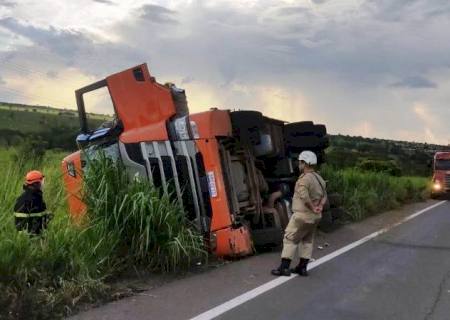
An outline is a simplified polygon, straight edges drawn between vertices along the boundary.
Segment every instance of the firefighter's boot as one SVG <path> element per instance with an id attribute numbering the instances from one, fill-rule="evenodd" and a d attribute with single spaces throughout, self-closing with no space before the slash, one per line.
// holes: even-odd
<path id="1" fill-rule="evenodd" d="M 309 264 L 309 259 L 301 258 L 298 265 L 294 268 L 290 270 L 292 271 L 290 272 L 295 273 L 301 276 L 308 276 L 307 268 L 308 262 Z"/>
<path id="2" fill-rule="evenodd" d="M 272 275 L 279 276 L 289 276 L 291 275 L 290 266 L 291 261 L 290 259 L 282 258 L 281 261 L 279 268 L 275 269 L 274 268 L 271 272 Z"/>

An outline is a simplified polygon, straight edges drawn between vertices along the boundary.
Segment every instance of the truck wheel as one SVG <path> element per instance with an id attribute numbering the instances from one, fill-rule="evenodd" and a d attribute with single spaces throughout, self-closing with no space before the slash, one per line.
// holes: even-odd
<path id="1" fill-rule="evenodd" d="M 310 149 L 319 148 L 321 143 L 321 138 L 314 136 L 298 135 L 300 136 L 290 136 L 286 141 L 288 146 L 292 148 L 299 149 Z"/>
<path id="2" fill-rule="evenodd" d="M 323 208 L 323 211 L 327 211 L 330 210 L 330 202 L 328 198 L 327 199 L 327 200 Z"/>
<path id="3" fill-rule="evenodd" d="M 326 158 L 325 158 L 326 156 L 324 151 L 322 150 L 317 151 L 315 150 L 310 150 L 316 153 L 318 159 L 318 163 L 319 165 L 324 163 L 326 162 Z"/>
<path id="4" fill-rule="evenodd" d="M 344 216 L 344 211 L 340 208 L 331 208 L 330 211 L 332 217 L 333 223 L 336 219 L 337 220 Z"/>
<path id="5" fill-rule="evenodd" d="M 287 206 L 285 201 L 281 200 L 283 201 L 278 201 L 275 206 L 276 210 L 277 210 L 280 221 L 280 224 L 283 231 L 284 231 L 289 221 L 289 213 L 288 215 L 289 210 Z"/>
<path id="6" fill-rule="evenodd" d="M 259 144 L 261 141 L 261 133 L 264 128 L 264 119 L 262 113 L 257 111 L 234 111 L 236 112 L 231 112 L 230 116 L 233 130 L 233 135 L 239 138 L 241 141 L 255 145 Z"/>
<path id="7" fill-rule="evenodd" d="M 301 135 L 305 135 L 310 136 L 314 135 L 315 131 L 315 129 L 314 125 L 312 121 L 304 121 L 300 122 L 292 123 L 285 125 L 284 130 L 285 137 L 291 137 L 289 136 L 295 137 Z"/>
<path id="8" fill-rule="evenodd" d="M 335 193 L 330 193 L 328 196 L 328 200 L 330 203 L 330 207 L 333 208 L 338 208 L 342 206 L 342 195 L 338 193 L 334 192 Z"/>
<path id="9" fill-rule="evenodd" d="M 327 135 L 327 133 L 326 126 L 322 124 L 318 124 L 314 126 L 314 130 L 319 137 L 323 137 Z"/>
<path id="10" fill-rule="evenodd" d="M 326 211 L 325 210 L 322 214 L 322 218 L 318 226 L 319 229 L 324 232 L 329 232 L 333 230 L 333 221 L 332 216 L 330 210 Z"/>
<path id="11" fill-rule="evenodd" d="M 328 136 L 324 136 L 320 138 L 320 143 L 319 148 L 324 149 L 328 148 L 330 144 Z"/>

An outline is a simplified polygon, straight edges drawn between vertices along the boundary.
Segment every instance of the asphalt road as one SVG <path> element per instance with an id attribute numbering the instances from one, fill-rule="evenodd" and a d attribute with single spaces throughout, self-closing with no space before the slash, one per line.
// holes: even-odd
<path id="1" fill-rule="evenodd" d="M 403 224 L 376 238 L 312 270 L 308 278 L 297 277 L 221 315 L 218 319 L 322 319 L 409 319 L 450 319 L 450 203 L 447 202 L 429 212 Z"/>
<path id="2" fill-rule="evenodd" d="M 232 300 L 238 301 L 238 306 L 219 315 L 219 319 L 367 319 L 450 319 L 450 203 L 446 202 L 409 221 L 405 222 L 374 238 L 312 269 L 308 278 L 292 277 L 286 282 L 246 302 L 240 303 L 240 296 L 274 282 L 269 270 L 279 264 L 279 252 L 264 254 L 244 259 L 204 272 L 173 281 L 162 286 L 150 287 L 146 291 L 131 297 L 80 313 L 70 319 L 94 320 L 153 319 L 163 320 L 188 319 L 201 315 Z M 326 257 L 382 228 L 390 227 L 410 215 L 432 205 L 436 205 L 438 201 L 429 201 L 404 207 L 400 210 L 389 212 L 372 217 L 358 223 L 345 226 L 329 234 L 319 234 L 315 246 L 328 242 L 330 246 L 314 252 L 315 259 Z M 208 314 L 200 319 L 209 319 Z"/>

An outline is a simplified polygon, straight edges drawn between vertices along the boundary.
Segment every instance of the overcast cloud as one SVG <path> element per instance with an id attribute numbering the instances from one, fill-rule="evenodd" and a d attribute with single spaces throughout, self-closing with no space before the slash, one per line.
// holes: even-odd
<path id="1" fill-rule="evenodd" d="M 366 136 L 442 143 L 447 144 L 450 131 L 446 123 L 450 116 L 450 62 L 448 34 L 450 27 L 450 2 L 441 0 L 376 0 L 222 1 L 132 1 L 86 0 L 65 4 L 59 1 L 44 0 L 26 5 L 18 2 L 0 0 L 0 66 L 2 81 L 0 85 L 0 100 L 6 100 L 64 106 L 74 106 L 73 91 L 79 87 L 136 64 L 147 62 L 152 73 L 161 82 L 170 81 L 186 87 L 191 111 L 202 111 L 213 106 L 227 108 L 258 109 L 272 116 L 291 121 L 308 119 L 327 124 L 330 132 Z"/>

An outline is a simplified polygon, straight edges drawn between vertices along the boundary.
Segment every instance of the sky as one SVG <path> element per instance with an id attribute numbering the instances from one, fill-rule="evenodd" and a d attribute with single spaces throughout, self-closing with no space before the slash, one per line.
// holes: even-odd
<path id="1" fill-rule="evenodd" d="M 330 133 L 444 144 L 450 144 L 450 107 L 450 2 L 446 0 L 245 0 L 238 1 L 122 0 L 83 0 L 73 1 L 51 0 L 0 0 L 0 101 L 47 105 L 58 107 L 75 108 L 74 90 L 114 73 L 145 62 L 159 83 L 173 82 L 186 90 L 191 112 L 201 112 L 213 107 L 228 109 L 252 109 L 261 111 L 268 116 L 292 122 L 306 120 L 326 124 Z M 94 112 L 109 112 L 98 97 L 89 104 L 88 110 Z"/>

